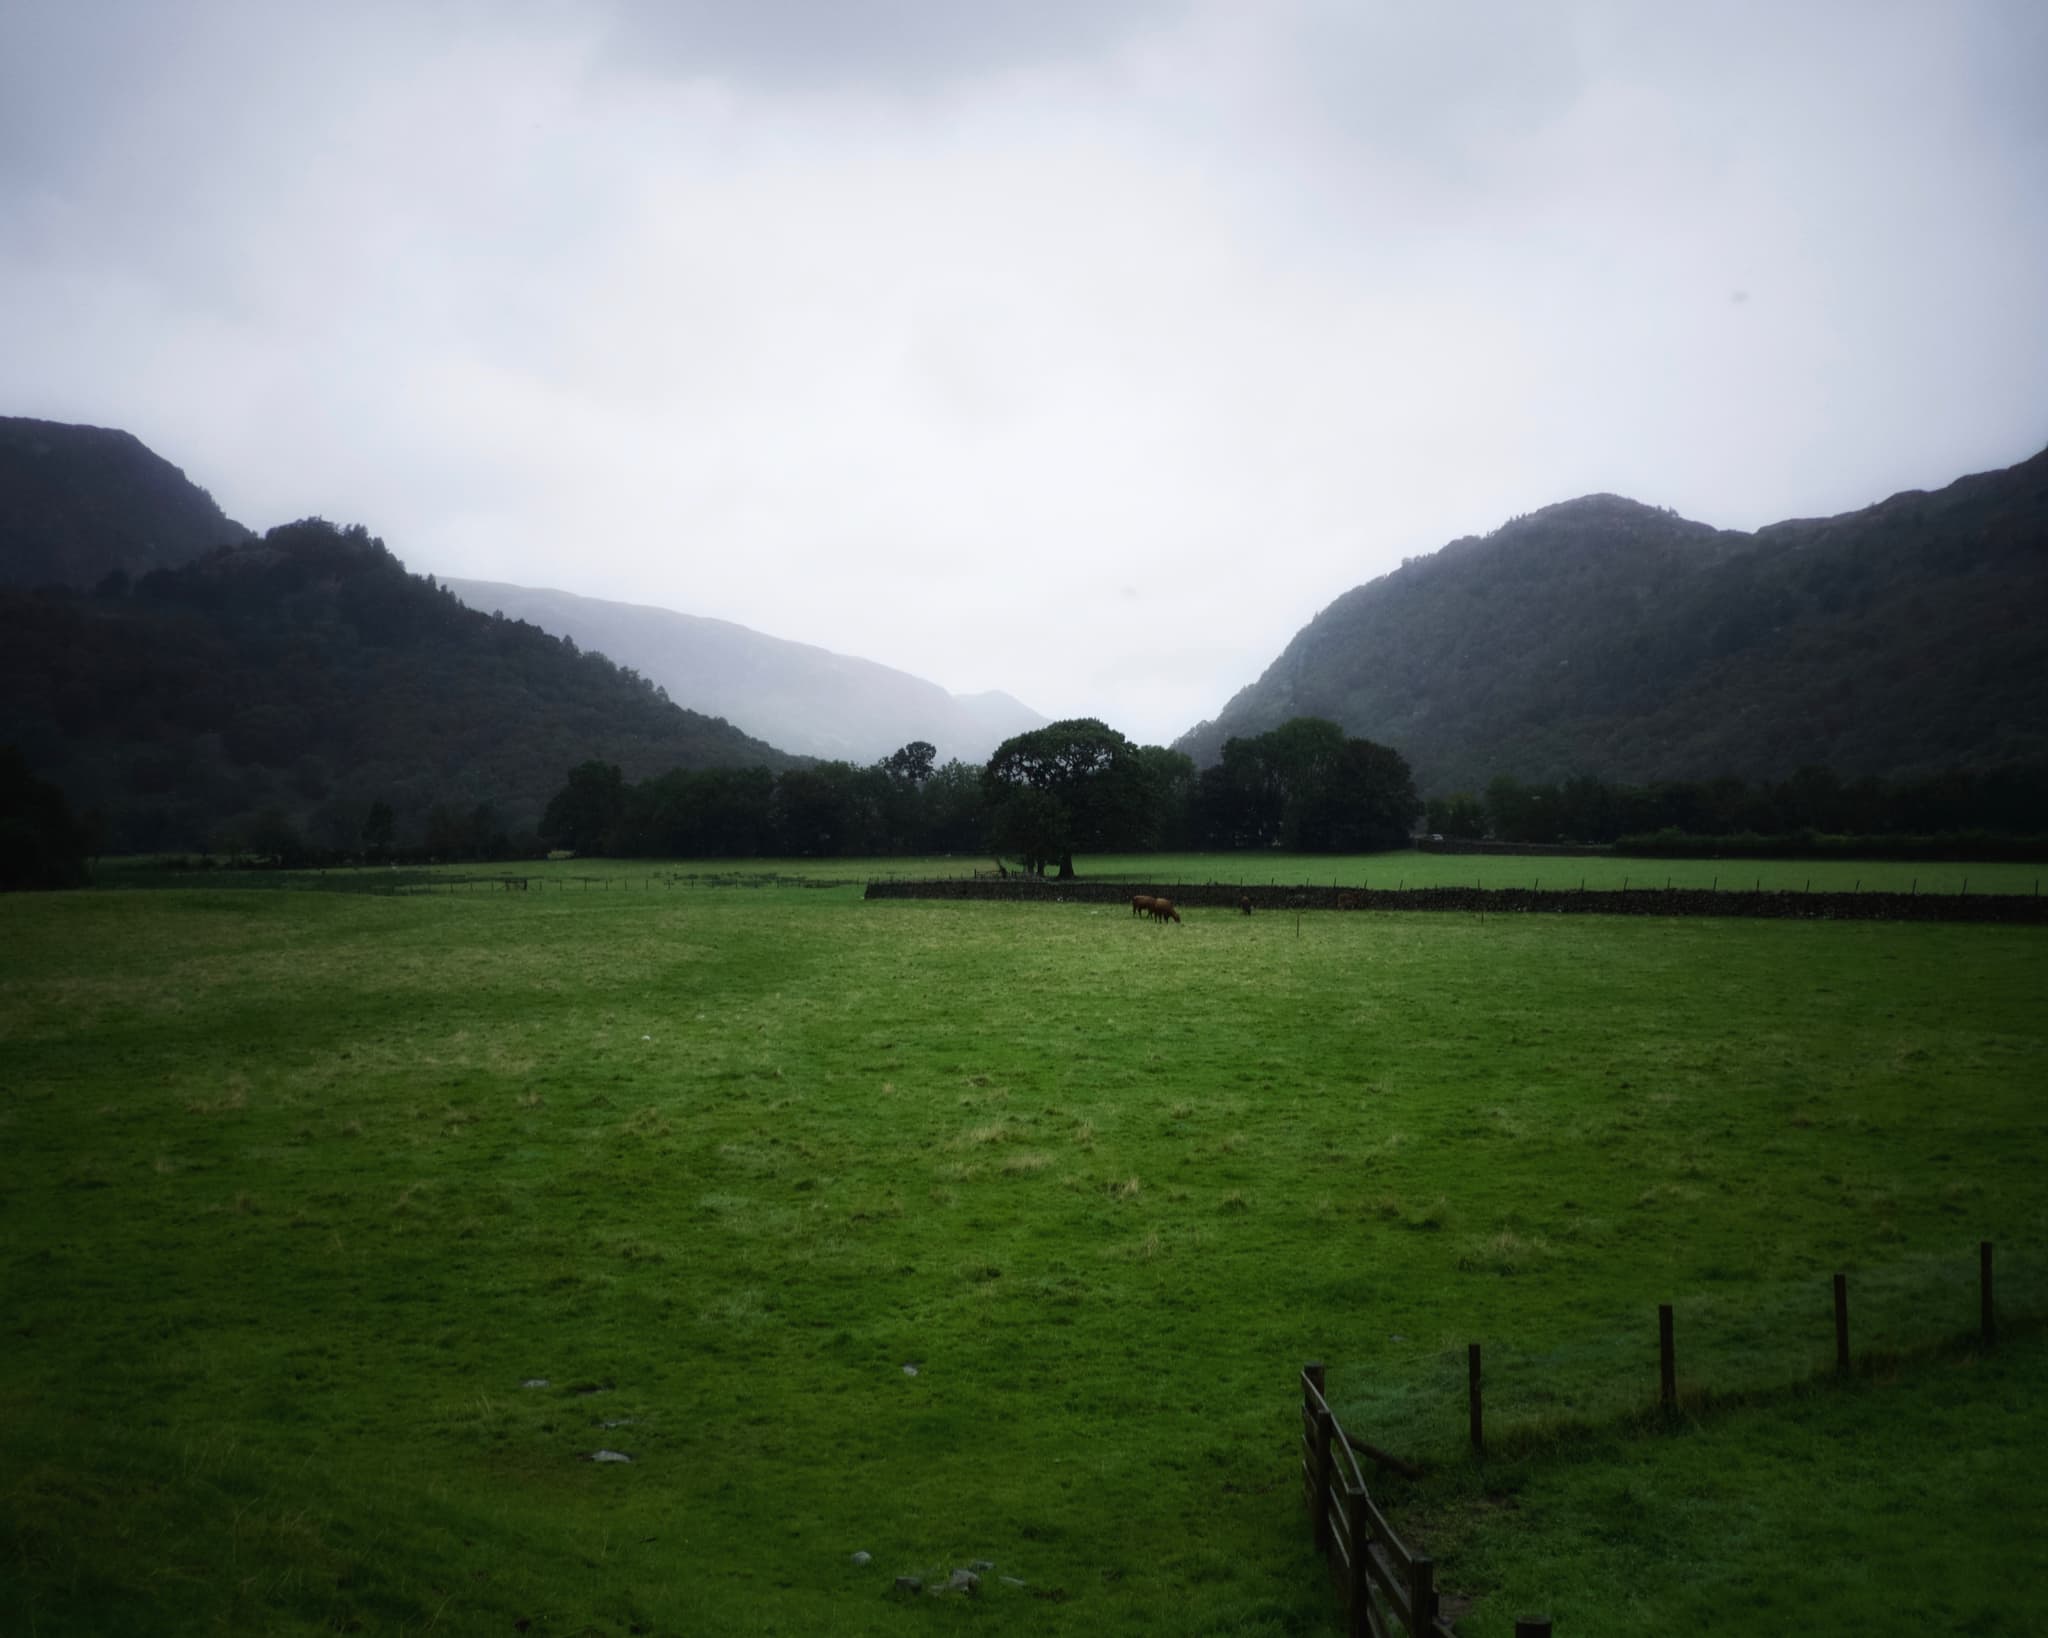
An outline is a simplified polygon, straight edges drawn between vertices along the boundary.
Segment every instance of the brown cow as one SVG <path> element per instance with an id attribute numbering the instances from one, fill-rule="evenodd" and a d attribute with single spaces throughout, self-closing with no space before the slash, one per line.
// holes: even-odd
<path id="1" fill-rule="evenodd" d="M 1253 903 L 1248 895 L 1241 895 L 1239 901 L 1239 907 L 1242 914 L 1249 916 L 1253 914 Z"/>
<path id="2" fill-rule="evenodd" d="M 1170 920 L 1178 924 L 1182 921 L 1171 900 L 1163 898 L 1155 898 L 1152 902 L 1151 914 L 1158 920 L 1162 922 Z"/>
<path id="3" fill-rule="evenodd" d="M 1134 895 L 1132 899 L 1132 912 L 1134 916 L 1151 913 L 1154 909 L 1157 902 L 1153 897 L 1145 895 Z"/>

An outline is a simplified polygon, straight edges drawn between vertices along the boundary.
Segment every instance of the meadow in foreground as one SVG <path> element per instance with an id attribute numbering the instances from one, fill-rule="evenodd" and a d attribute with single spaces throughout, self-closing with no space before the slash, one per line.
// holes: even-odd
<path id="1" fill-rule="evenodd" d="M 1901 1556 L 1883 1477 L 1911 1473 L 1915 1551 L 1964 1554 L 1993 1502 L 2016 1534 L 2048 1524 L 2024 1477 L 2041 1438 L 2042 1346 L 2025 1328 L 1974 1370 L 1918 1349 L 1968 1328 L 1976 1240 L 1996 1239 L 2010 1308 L 2048 1307 L 2040 1192 L 2043 943 L 2038 929 L 1410 916 L 1202 917 L 1161 929 L 1097 907 L 862 903 L 853 888 L 387 897 L 200 889 L 17 899 L 0 904 L 0 1200 L 9 1345 L 0 1354 L 0 1623 L 41 1632 L 196 1631 L 887 1632 L 973 1624 L 1020 1631 L 1284 1633 L 1335 1628 L 1296 1502 L 1294 1371 L 1321 1356 L 1346 1419 L 1436 1471 L 1395 1498 L 1471 1605 L 1460 1631 L 1505 1633 L 1518 1609 L 1547 1604 L 1565 1634 L 1635 1631 L 1664 1620 L 1755 1631 L 1740 1591 L 1759 1579 L 1822 1631 L 1861 1562 Z M 2037 1553 L 1990 1586 L 1872 1594 L 1900 1621 L 2019 1623 L 2048 1593 Z M 1655 1303 L 1678 1305 L 1686 1387 L 1759 1396 L 1651 1437 L 1635 1417 L 1655 1389 Z M 1831 1355 L 1825 1278 L 1840 1267 L 1856 1282 L 1857 1345 L 1906 1355 L 1840 1393 L 1783 1396 Z M 1461 1450 L 1463 1344 L 1486 1340 L 1496 1456 L 1477 1469 Z M 890 1601 L 896 1574 L 933 1578 L 987 1560 L 980 1599 Z M 1765 1459 L 1805 1416 L 1850 1466 Z M 1807 1530 L 1689 1530 L 1715 1500 L 1753 1522 L 1774 1506 Z"/>

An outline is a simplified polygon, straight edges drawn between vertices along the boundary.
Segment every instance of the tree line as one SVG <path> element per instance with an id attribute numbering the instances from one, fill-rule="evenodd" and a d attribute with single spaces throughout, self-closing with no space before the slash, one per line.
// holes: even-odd
<path id="1" fill-rule="evenodd" d="M 1419 820 L 1426 834 L 1527 844 L 1586 843 L 1668 852 L 1704 843 L 1848 852 L 1914 840 L 1939 852 L 1938 838 L 2040 836 L 2048 809 L 2048 769 L 2028 764 L 1907 778 L 1843 780 L 1827 769 L 1806 768 L 1781 781 L 1749 782 L 1735 777 L 1629 786 L 1586 775 L 1555 783 L 1497 777 L 1484 790 L 1420 802 L 1405 757 L 1321 718 L 1297 717 L 1266 733 L 1229 739 L 1218 764 L 1201 770 L 1183 752 L 1136 744 L 1095 718 L 1061 721 L 1003 742 L 984 766 L 934 762 L 933 747 L 918 741 L 867 767 L 832 761 L 773 775 L 764 769 L 677 771 L 631 785 L 612 764 L 585 762 L 550 803 L 539 834 L 552 847 L 629 856 L 869 856 L 985 853 L 1016 861 L 1029 873 L 1073 875 L 1076 854 L 1281 848 L 1297 852 L 1357 853 L 1406 846 Z"/>
<path id="2" fill-rule="evenodd" d="M 382 797 L 368 803 L 340 843 L 312 844 L 280 810 L 258 814 L 234 851 L 289 866 L 367 860 L 496 860 L 561 849 L 588 855 L 689 858 L 993 855 L 1034 874 L 1074 875 L 1076 855 L 1160 851 L 1366 852 L 1406 846 L 1417 824 L 1440 837 L 1524 844 L 1600 843 L 1642 853 L 1888 853 L 1956 857 L 2004 855 L 2045 832 L 2048 770 L 2031 764 L 1899 779 L 1844 781 L 1826 769 L 1804 769 L 1785 780 L 1753 783 L 1734 778 L 1627 786 L 1584 775 L 1556 783 L 1497 777 L 1484 790 L 1420 802 L 1404 757 L 1319 718 L 1295 718 L 1266 733 L 1229 739 L 1219 763 L 1205 770 L 1171 748 L 1138 745 L 1097 719 L 1069 719 L 1006 740 L 984 765 L 938 761 L 932 744 L 914 741 L 875 763 L 677 769 L 631 783 L 618 764 L 591 758 L 572 769 L 533 831 L 512 830 L 491 803 L 434 802 L 408 822 Z M 18 750 L 0 752 L 0 832 L 8 862 L 0 886 L 67 885 L 84 880 L 86 858 L 102 845 L 92 818 L 76 819 L 58 787 L 32 777 Z"/>
<path id="3" fill-rule="evenodd" d="M 1956 836 L 2039 837 L 2048 818 L 2048 766 L 2010 763 L 1979 771 L 1960 769 L 1888 780 L 1871 776 L 1847 782 L 1827 768 L 1805 767 L 1784 780 L 1751 782 L 1732 777 L 1630 786 L 1583 775 L 1559 782 L 1529 783 L 1505 776 L 1492 780 L 1482 796 L 1459 792 L 1426 804 L 1426 830 L 1446 837 L 1524 843 L 1640 844 L 1659 839 L 1752 837 L 1783 840 L 1819 837 L 1858 839 Z"/>
<path id="4" fill-rule="evenodd" d="M 666 857 L 861 856 L 988 853 L 1017 861 L 1027 873 L 1073 875 L 1076 854 L 1283 846 L 1309 851 L 1362 851 L 1405 844 L 1421 808 L 1405 759 L 1389 748 L 1345 735 L 1335 723 L 1300 718 L 1266 734 L 1231 741 L 1219 766 L 1199 772 L 1190 757 L 1162 746 L 1140 746 L 1096 718 L 1055 722 L 1003 742 L 984 765 L 936 761 L 932 745 L 914 741 L 868 767 L 830 761 L 773 774 L 765 770 L 678 770 L 632 785 L 613 764 L 592 759 L 573 769 L 542 815 L 539 838 L 548 845 L 581 853 Z"/>

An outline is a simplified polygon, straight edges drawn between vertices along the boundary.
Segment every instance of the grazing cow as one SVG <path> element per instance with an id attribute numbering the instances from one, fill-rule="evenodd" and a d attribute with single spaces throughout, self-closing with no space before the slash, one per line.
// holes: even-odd
<path id="1" fill-rule="evenodd" d="M 1133 915 L 1138 916 L 1152 913 L 1155 908 L 1157 901 L 1152 896 L 1142 895 L 1134 895 L 1131 902 Z"/>
<path id="2" fill-rule="evenodd" d="M 1170 899 L 1156 898 L 1152 901 L 1151 914 L 1160 922 L 1171 921 L 1179 925 L 1182 920 Z"/>
<path id="3" fill-rule="evenodd" d="M 1239 907 L 1242 914 L 1249 916 L 1253 914 L 1253 904 L 1248 894 L 1241 894 L 1239 901 Z"/>

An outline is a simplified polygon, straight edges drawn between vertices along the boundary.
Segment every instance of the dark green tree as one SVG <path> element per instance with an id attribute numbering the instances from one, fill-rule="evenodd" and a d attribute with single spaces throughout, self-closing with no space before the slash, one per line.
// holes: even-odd
<path id="1" fill-rule="evenodd" d="M 625 792 L 620 767 L 592 759 L 571 770 L 567 783 L 548 803 L 538 830 L 541 838 L 552 846 L 584 854 L 604 853 L 617 843 L 625 813 Z"/>
<path id="2" fill-rule="evenodd" d="M 1459 792 L 1446 797 L 1431 799 L 1427 804 L 1425 821 L 1428 831 L 1450 839 L 1479 839 L 1485 835 L 1486 813 L 1483 803 L 1469 793 Z"/>
<path id="3" fill-rule="evenodd" d="M 860 850 L 858 839 L 863 828 L 861 806 L 851 767 L 843 762 L 787 771 L 777 780 L 770 810 L 770 824 L 777 852 L 792 857 L 830 857 Z"/>
<path id="4" fill-rule="evenodd" d="M 1195 810 L 1198 787 L 1198 771 L 1192 756 L 1161 746 L 1141 746 L 1139 755 L 1151 792 L 1153 823 L 1149 846 L 1175 852 L 1197 846 Z"/>
<path id="5" fill-rule="evenodd" d="M 765 768 L 739 769 L 675 770 L 644 782 L 629 793 L 626 827 L 628 848 L 634 855 L 678 858 L 753 857 L 772 850 L 771 812 L 777 779 Z"/>
<path id="6" fill-rule="evenodd" d="M 1412 824 L 1422 811 L 1408 763 L 1397 750 L 1360 738 L 1347 738 L 1333 767 L 1326 770 L 1320 804 L 1323 845 L 1341 853 L 1371 852 L 1408 846 Z"/>
<path id="7" fill-rule="evenodd" d="M 981 774 L 993 845 L 1018 857 L 1029 871 L 1040 874 L 1056 862 L 1061 877 L 1072 877 L 1074 852 L 1132 849 L 1147 845 L 1153 817 L 1154 790 L 1136 745 L 1097 719 L 1063 720 L 1009 739 L 997 748 Z"/>
<path id="8" fill-rule="evenodd" d="M 864 807 L 872 808 L 875 821 L 874 850 L 903 855 L 921 850 L 927 826 L 925 790 L 933 776 L 936 748 L 928 742 L 912 741 L 875 764 L 863 781 Z"/>
<path id="9" fill-rule="evenodd" d="M 920 792 L 922 808 L 921 825 L 912 844 L 915 851 L 948 854 L 964 854 L 978 852 L 985 828 L 980 767 L 954 759 L 937 767 Z"/>
<path id="10" fill-rule="evenodd" d="M 892 779 L 920 788 L 933 774 L 936 755 L 936 746 L 924 741 L 912 741 L 890 754 L 880 765 Z"/>
<path id="11" fill-rule="evenodd" d="M 91 829 L 74 815 L 60 787 L 32 775 L 17 747 L 0 747 L 0 890 L 68 888 L 84 885 L 91 844 Z"/>
<path id="12" fill-rule="evenodd" d="M 1557 792 L 1555 785 L 1527 785 L 1511 776 L 1497 776 L 1487 786 L 1486 805 L 1490 832 L 1496 839 L 1513 842 L 1550 843 L 1559 839 Z"/>
<path id="13" fill-rule="evenodd" d="M 1280 845 L 1303 851 L 1366 851 L 1402 845 L 1420 808 L 1406 760 L 1389 747 L 1346 735 L 1335 722 L 1307 717 L 1292 719 L 1266 734 L 1228 740 L 1220 766 L 1205 773 L 1198 790 L 1202 834 L 1214 845 L 1238 847 Z"/>

